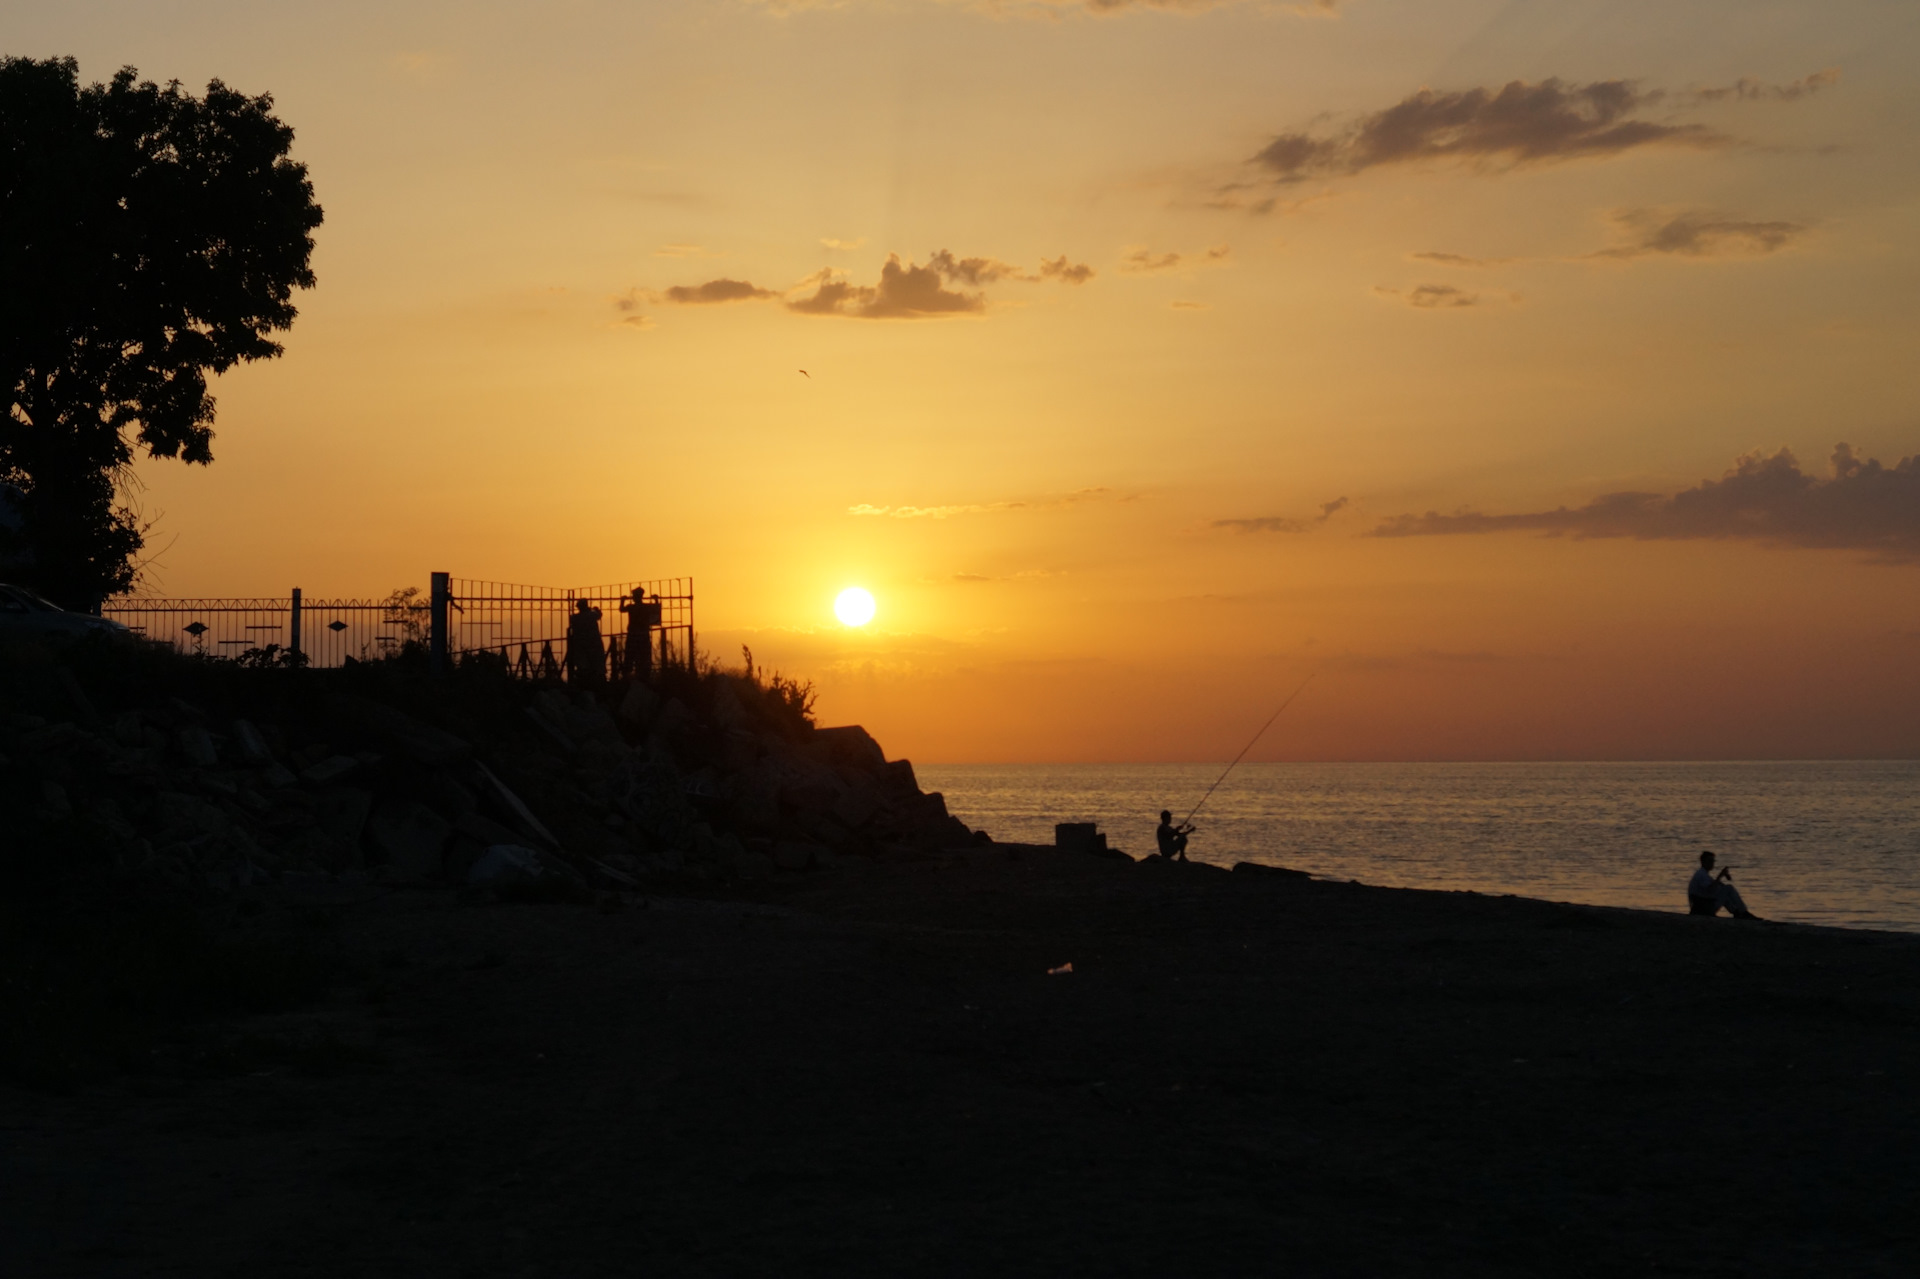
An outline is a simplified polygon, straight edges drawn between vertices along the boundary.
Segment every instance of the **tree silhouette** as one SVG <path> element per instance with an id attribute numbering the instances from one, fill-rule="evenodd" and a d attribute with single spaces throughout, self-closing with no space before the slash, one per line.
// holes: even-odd
<path id="1" fill-rule="evenodd" d="M 8 573 L 68 607 L 90 608 L 133 583 L 144 531 L 123 500 L 135 452 L 209 464 L 215 406 L 206 381 L 239 362 L 271 358 L 283 349 L 267 335 L 292 325 L 291 291 L 313 286 L 311 233 L 323 220 L 304 166 L 287 158 L 294 132 L 273 115 L 270 95 L 247 97 L 216 80 L 197 98 L 175 82 L 159 86 L 124 68 L 108 83 L 81 87 L 74 59 L 0 58 L 0 378 L 7 386 L 8 410 L 0 425 L 0 481 L 11 487 L 12 520 L 0 520 L 0 561 Z"/>

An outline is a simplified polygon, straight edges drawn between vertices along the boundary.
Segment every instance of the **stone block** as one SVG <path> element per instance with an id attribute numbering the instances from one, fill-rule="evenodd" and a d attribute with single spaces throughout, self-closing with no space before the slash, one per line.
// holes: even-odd
<path id="1" fill-rule="evenodd" d="M 431 809 L 414 800 L 379 809 L 367 823 L 368 842 L 387 856 L 386 878 L 399 882 L 419 882 L 436 877 L 441 873 L 443 856 L 453 827 Z"/>
<path id="2" fill-rule="evenodd" d="M 300 775 L 301 779 L 312 785 L 327 785 L 337 782 L 351 774 L 360 767 L 360 761 L 350 756 L 342 755 L 332 755 L 301 770 Z"/>

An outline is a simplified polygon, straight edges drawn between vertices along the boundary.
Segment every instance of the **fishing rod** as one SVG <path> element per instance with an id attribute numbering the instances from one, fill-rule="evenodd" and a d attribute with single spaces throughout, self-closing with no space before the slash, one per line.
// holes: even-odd
<path id="1" fill-rule="evenodd" d="M 1312 680 L 1314 673 L 1310 673 L 1296 689 L 1261 727 L 1227 766 L 1182 822 L 1182 828 L 1190 826 L 1192 819 L 1233 769 Z"/>

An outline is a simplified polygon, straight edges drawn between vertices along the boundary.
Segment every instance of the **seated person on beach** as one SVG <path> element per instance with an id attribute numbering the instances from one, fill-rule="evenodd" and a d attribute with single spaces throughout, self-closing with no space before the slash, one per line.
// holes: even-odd
<path id="1" fill-rule="evenodd" d="M 1160 815 L 1160 823 L 1156 830 L 1156 839 L 1160 855 L 1167 860 L 1186 860 L 1186 851 L 1190 831 L 1172 825 L 1170 811 L 1163 810 Z"/>
<path id="2" fill-rule="evenodd" d="M 1741 896 L 1730 880 L 1731 868 L 1722 869 L 1716 874 L 1714 869 L 1716 860 L 1714 852 L 1704 850 L 1700 855 L 1700 868 L 1695 871 L 1687 887 L 1689 913 L 1695 915 L 1714 916 L 1724 907 L 1734 917 L 1744 919 L 1758 919 L 1745 906 Z"/>

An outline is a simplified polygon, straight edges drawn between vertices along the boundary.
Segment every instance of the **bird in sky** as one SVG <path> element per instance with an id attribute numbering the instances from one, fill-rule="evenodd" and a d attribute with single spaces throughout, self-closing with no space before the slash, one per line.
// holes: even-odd
<path id="1" fill-rule="evenodd" d="M 803 376 L 810 378 L 810 374 L 804 369 L 797 370 L 801 373 L 802 377 Z"/>

